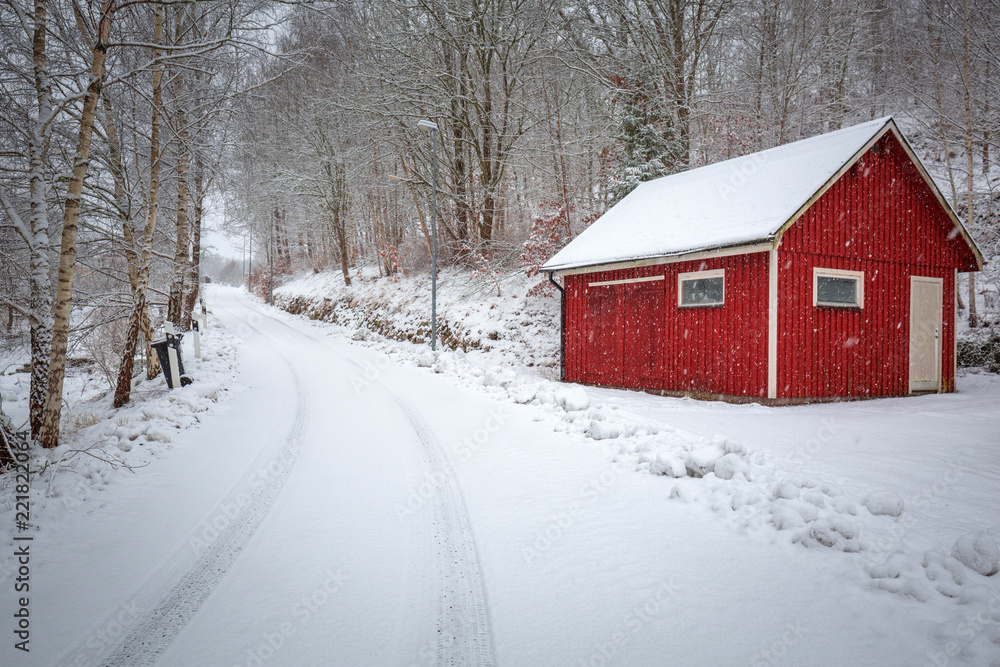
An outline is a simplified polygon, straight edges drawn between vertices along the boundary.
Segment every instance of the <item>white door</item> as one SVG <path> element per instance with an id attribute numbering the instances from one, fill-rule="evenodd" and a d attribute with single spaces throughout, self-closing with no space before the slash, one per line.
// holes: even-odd
<path id="1" fill-rule="evenodd" d="M 943 298 L 943 279 L 930 277 L 910 276 L 910 329 L 909 352 L 909 392 L 940 391 L 941 377 Z"/>

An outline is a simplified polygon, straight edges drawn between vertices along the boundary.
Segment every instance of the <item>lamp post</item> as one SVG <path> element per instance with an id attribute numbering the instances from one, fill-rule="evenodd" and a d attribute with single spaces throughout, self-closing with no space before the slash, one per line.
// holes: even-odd
<path id="1" fill-rule="evenodd" d="M 273 280 L 274 258 L 274 253 L 275 217 L 277 212 L 277 208 L 276 206 L 272 212 L 271 220 L 269 244 L 268 250 L 269 262 L 269 289 L 268 304 L 273 306 Z"/>
<path id="2" fill-rule="evenodd" d="M 436 294 L 437 260 L 436 219 L 436 176 L 437 172 L 436 157 L 436 138 L 439 126 L 428 120 L 420 120 L 417 124 L 419 129 L 431 132 L 432 142 L 432 170 L 433 174 L 432 217 L 431 223 L 432 237 L 432 265 L 431 342 L 432 350 L 436 350 Z"/>
<path id="3" fill-rule="evenodd" d="M 253 246 L 253 233 L 251 227 L 248 232 L 249 242 L 249 258 L 247 268 L 247 291 L 252 294 L 252 268 Z"/>

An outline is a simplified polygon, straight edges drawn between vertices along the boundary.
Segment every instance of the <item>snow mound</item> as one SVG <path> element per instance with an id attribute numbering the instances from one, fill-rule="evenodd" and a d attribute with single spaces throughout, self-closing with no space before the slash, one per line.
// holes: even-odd
<path id="1" fill-rule="evenodd" d="M 649 469 L 652 474 L 670 476 L 668 477 L 678 478 L 686 476 L 687 472 L 684 462 L 675 456 L 667 452 L 660 452 L 652 462 Z"/>
<path id="2" fill-rule="evenodd" d="M 688 454 L 685 461 L 685 465 L 690 476 L 695 477 L 703 477 L 710 472 L 714 472 L 716 463 L 725 456 L 725 451 L 719 446 L 715 444 L 708 444 L 691 450 Z"/>
<path id="3" fill-rule="evenodd" d="M 818 518 L 809 526 L 808 530 L 799 535 L 797 540 L 805 546 L 820 546 L 846 552 L 855 552 L 860 550 L 858 539 L 859 530 L 852 523 L 839 517 L 831 517 L 829 518 Z"/>
<path id="4" fill-rule="evenodd" d="M 746 461 L 734 452 L 730 452 L 725 454 L 715 462 L 713 470 L 716 475 L 721 479 L 728 480 L 738 477 L 743 479 L 749 481 L 751 477 L 750 468 Z"/>
<path id="5" fill-rule="evenodd" d="M 958 560 L 948 555 L 939 547 L 926 552 L 922 562 L 927 578 L 939 593 L 947 597 L 961 599 L 964 594 L 963 587 L 967 581 L 967 576 L 965 568 Z"/>
<path id="6" fill-rule="evenodd" d="M 993 537 L 983 532 L 973 532 L 961 536 L 955 543 L 952 549 L 952 556 L 970 569 L 985 576 L 993 576 L 1000 568 L 1000 551 Z"/>
<path id="7" fill-rule="evenodd" d="M 590 423 L 586 433 L 589 437 L 595 440 L 606 440 L 618 438 L 623 434 L 616 424 L 605 421 L 592 420 Z"/>
<path id="8" fill-rule="evenodd" d="M 786 480 L 783 480 L 774 487 L 773 494 L 774 497 L 780 499 L 798 499 L 800 492 L 800 488 L 790 481 Z"/>
<path id="9" fill-rule="evenodd" d="M 483 377 L 484 386 L 492 386 L 505 388 L 511 386 L 516 380 L 516 375 L 513 371 L 497 366 L 487 369 Z"/>
<path id="10" fill-rule="evenodd" d="M 903 499 L 896 495 L 884 492 L 873 492 L 867 495 L 863 503 L 870 513 L 876 516 L 883 516 L 898 517 L 902 514 L 904 507 L 904 503 Z"/>
<path id="11" fill-rule="evenodd" d="M 987 605 L 991 604 L 996 605 L 998 594 L 991 588 L 982 584 L 978 584 L 964 588 L 959 598 L 959 604 L 978 604 Z M 994 621 L 1000 622 L 1000 609 L 994 609 Z"/>
<path id="12" fill-rule="evenodd" d="M 805 520 L 798 510 L 799 506 L 791 501 L 783 499 L 778 499 L 773 502 L 771 506 L 771 521 L 775 528 L 779 530 L 786 530 L 801 527 L 805 525 Z"/>
<path id="13" fill-rule="evenodd" d="M 567 385 L 563 386 L 556 390 L 555 395 L 555 399 L 558 405 L 568 411 L 579 411 L 586 410 L 590 405 L 590 399 L 583 387 Z"/>
<path id="14" fill-rule="evenodd" d="M 520 385 L 514 389 L 511 396 L 514 401 L 519 404 L 527 404 L 534 400 L 537 394 L 537 388 L 532 385 Z"/>

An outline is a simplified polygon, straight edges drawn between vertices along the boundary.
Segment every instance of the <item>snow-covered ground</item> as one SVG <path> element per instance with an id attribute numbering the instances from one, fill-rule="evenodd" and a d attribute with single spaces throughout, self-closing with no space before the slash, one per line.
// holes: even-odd
<path id="1" fill-rule="evenodd" d="M 226 325 L 213 349 L 222 351 L 215 371 L 190 368 L 197 384 L 146 401 L 172 415 L 171 404 L 202 404 L 206 383 L 219 386 L 226 399 L 170 433 L 171 443 L 130 471 L 119 468 L 69 511 L 58 501 L 67 490 L 33 484 L 32 497 L 42 508 L 32 546 L 32 653 L 21 654 L 4 642 L 2 664 L 101 664 L 352 665 L 498 664 L 503 665 L 1000 665 L 1000 575 L 986 576 L 950 557 L 957 538 L 977 531 L 982 562 L 1000 527 L 1000 380 L 987 374 L 963 378 L 959 394 L 782 408 L 712 403 L 558 384 L 551 364 L 554 300 L 528 302 L 516 287 L 473 306 L 443 299 L 452 322 L 463 321 L 467 351 L 430 352 L 426 345 L 387 340 L 379 333 L 420 326 L 420 296 L 410 284 L 398 290 L 371 282 L 354 293 L 355 310 L 330 305 L 343 326 L 288 315 L 230 289 L 217 288 L 208 296 L 212 319 Z M 388 295 L 382 325 L 372 326 L 369 290 Z M 122 444 L 135 421 L 90 427 Z M 6 577 L 3 616 L 12 618 L 11 579 Z M 145 437 L 124 456 L 157 445 Z M 329 287 L 331 305 L 351 296 Z M 973 564 L 974 543 L 958 553 Z"/>

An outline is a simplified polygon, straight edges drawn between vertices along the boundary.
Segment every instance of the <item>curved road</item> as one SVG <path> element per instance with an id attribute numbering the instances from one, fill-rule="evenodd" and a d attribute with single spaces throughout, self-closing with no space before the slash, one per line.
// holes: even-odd
<path id="1" fill-rule="evenodd" d="M 215 288 L 209 303 L 213 315 L 241 338 L 245 386 L 252 409 L 275 414 L 274 429 L 260 436 L 260 452 L 201 526 L 215 525 L 218 531 L 197 531 L 187 540 L 196 556 L 157 591 L 145 591 L 152 602 L 100 661 L 108 665 L 195 664 L 493 665 L 494 658 L 490 624 L 479 559 L 461 489 L 437 437 L 401 393 L 382 381 L 380 360 L 371 353 L 267 315 L 241 292 Z M 282 372 L 256 373 L 249 367 L 282 367 Z M 412 504 L 418 488 L 419 505 Z"/>

